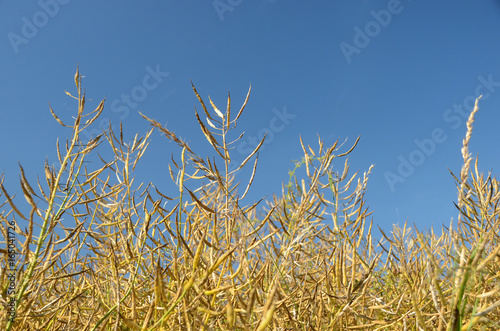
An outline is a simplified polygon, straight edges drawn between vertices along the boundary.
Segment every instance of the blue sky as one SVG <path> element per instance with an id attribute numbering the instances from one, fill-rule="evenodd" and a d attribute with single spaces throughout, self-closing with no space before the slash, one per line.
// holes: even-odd
<path id="1" fill-rule="evenodd" d="M 192 79 L 203 99 L 209 96 L 223 109 L 229 89 L 235 109 L 239 107 L 252 83 L 250 100 L 237 128 L 245 133 L 240 151 L 267 130 L 269 139 L 260 154 L 257 174 L 247 202 L 279 192 L 293 165 L 290 161 L 302 157 L 299 136 L 316 150 L 318 133 L 328 145 L 339 139 L 349 145 L 360 135 L 360 143 L 350 157 L 351 170 L 362 173 L 375 164 L 368 183 L 367 204 L 373 212 L 374 223 L 389 231 L 394 223 L 415 223 L 420 230 L 433 226 L 438 230 L 458 215 L 452 202 L 457 200 L 457 192 L 448 168 L 458 175 L 462 162 L 460 149 L 466 129 L 465 122 L 476 94 L 483 94 L 469 150 L 480 154 L 480 170 L 498 172 L 500 157 L 498 150 L 500 114 L 500 1 L 487 0 L 471 1 L 341 1 L 229 0 L 211 1 L 191 0 L 158 2 L 49 0 L 22 2 L 0 0 L 0 96 L 0 165 L 9 193 L 20 193 L 18 162 L 22 164 L 33 185 L 37 175 L 43 176 L 43 161 L 55 162 L 55 140 L 69 136 L 69 132 L 57 124 L 49 113 L 48 101 L 63 120 L 75 114 L 75 104 L 63 91 L 74 91 L 73 76 L 78 62 L 84 79 L 90 109 L 103 98 L 107 97 L 102 119 L 118 126 L 121 121 L 130 140 L 136 132 L 145 133 L 150 125 L 138 115 L 139 111 L 157 120 L 182 137 L 201 155 L 213 155 L 194 118 L 194 105 L 199 106 L 189 84 Z M 156 132 L 138 174 L 138 180 L 152 182 L 166 193 L 175 188 L 166 171 L 171 152 L 179 155 L 179 149 Z M 244 160 L 237 148 L 235 160 Z"/>

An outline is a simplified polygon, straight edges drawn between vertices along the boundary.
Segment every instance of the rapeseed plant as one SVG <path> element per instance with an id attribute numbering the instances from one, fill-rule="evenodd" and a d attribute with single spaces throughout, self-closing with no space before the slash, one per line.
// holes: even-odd
<path id="1" fill-rule="evenodd" d="M 0 194 L 4 199 L 0 216 L 3 242 L 20 248 L 13 259 L 6 248 L 0 278 L 2 306 L 1 317 L 5 330 L 435 330 L 498 330 L 500 317 L 500 202 L 499 183 L 491 174 L 480 173 L 468 150 L 478 99 L 469 118 L 462 150 L 464 165 L 459 176 L 452 175 L 457 184 L 459 218 L 438 236 L 433 230 L 423 233 L 404 224 L 388 234 L 382 231 L 384 241 L 376 241 L 372 235 L 373 222 L 364 198 L 372 166 L 361 176 L 350 172 L 347 158 L 358 143 L 359 137 L 347 151 L 338 141 L 328 148 L 319 137 L 317 150 L 300 141 L 304 155 L 289 174 L 289 180 L 280 195 L 245 206 L 241 202 L 253 183 L 258 163 L 258 153 L 265 139 L 236 167 L 232 167 L 231 148 L 244 134 L 231 142 L 228 138 L 249 101 L 250 89 L 238 112 L 232 112 L 230 94 L 224 112 L 209 99 L 212 112 L 192 85 L 202 111 L 195 110 L 195 118 L 213 151 L 212 155 L 200 155 L 172 131 L 142 113 L 153 128 L 142 137 L 135 136 L 129 143 L 124 138 L 122 127 L 116 132 L 110 127 L 86 143 L 82 141 L 80 133 L 97 120 L 104 108 L 105 99 L 91 113 L 85 113 L 86 97 L 82 87 L 82 77 L 77 69 L 75 77 L 76 92 L 77 111 L 73 124 L 64 123 L 50 107 L 56 122 L 72 131 L 64 147 L 57 143 L 58 166 L 44 165 L 45 183 L 38 182 L 37 194 L 20 167 L 22 192 L 31 209 L 28 214 L 7 191 L 0 178 Z M 134 185 L 134 170 L 147 149 L 153 130 L 158 130 L 180 147 L 180 158 L 172 157 L 168 172 L 177 189 L 176 197 L 161 193 L 152 183 Z M 115 156 L 110 160 L 99 159 L 103 164 L 92 169 L 86 161 L 107 144 Z M 235 172 L 253 162 L 252 172 L 241 195 Z M 298 170 L 306 168 L 304 178 L 299 177 Z"/>

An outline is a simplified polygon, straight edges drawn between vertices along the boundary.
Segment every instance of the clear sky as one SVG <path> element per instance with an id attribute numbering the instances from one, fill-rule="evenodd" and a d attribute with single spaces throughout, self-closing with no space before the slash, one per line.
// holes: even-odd
<path id="1" fill-rule="evenodd" d="M 352 144 L 361 135 L 360 143 L 350 157 L 351 169 L 362 173 L 375 164 L 368 183 L 367 204 L 373 212 L 374 223 L 387 230 L 395 223 L 407 220 L 422 229 L 433 226 L 438 230 L 458 215 L 453 203 L 458 198 L 455 184 L 447 168 L 458 174 L 462 163 L 460 149 L 466 130 L 465 122 L 476 95 L 483 94 L 469 150 L 474 154 L 479 153 L 480 169 L 498 174 L 500 157 L 498 146 L 500 113 L 500 1 L 489 0 L 467 1 L 450 0 L 354 1 L 221 0 L 145 1 L 45 0 L 28 2 L 0 0 L 0 172 L 4 172 L 6 186 L 11 194 L 20 193 L 18 161 L 22 164 L 34 186 L 37 174 L 43 177 L 43 162 L 55 163 L 55 139 L 68 137 L 70 132 L 58 125 L 49 112 L 48 101 L 63 120 L 75 115 L 75 103 L 63 91 L 75 92 L 73 77 L 78 62 L 87 92 L 89 110 L 107 96 L 102 119 L 118 126 L 121 120 L 130 140 L 135 132 L 145 133 L 151 126 L 138 115 L 139 111 L 157 120 L 188 141 L 193 149 L 202 155 L 213 155 L 194 118 L 194 105 L 199 106 L 189 83 L 192 79 L 203 98 L 208 100 L 208 94 L 223 109 L 229 89 L 234 107 L 239 108 L 251 83 L 253 93 L 237 128 L 246 134 L 235 152 L 235 160 L 243 160 L 243 154 L 263 132 L 268 131 L 268 141 L 260 154 L 257 175 L 247 202 L 279 192 L 293 165 L 290 160 L 302 157 L 299 138 L 316 149 L 318 133 L 329 145 L 337 139 Z M 155 132 L 138 175 L 139 181 L 150 181 L 166 193 L 174 188 L 166 167 L 172 152 L 179 156 L 180 149 Z"/>

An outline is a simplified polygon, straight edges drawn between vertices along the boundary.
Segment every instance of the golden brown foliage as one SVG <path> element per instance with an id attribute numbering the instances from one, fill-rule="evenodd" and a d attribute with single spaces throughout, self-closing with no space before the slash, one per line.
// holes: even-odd
<path id="1" fill-rule="evenodd" d="M 441 236 L 396 226 L 391 234 L 383 233 L 385 243 L 373 243 L 372 226 L 364 197 L 371 168 L 360 177 L 349 173 L 347 158 L 359 139 L 344 153 L 340 143 L 326 148 L 320 138 L 316 151 L 301 142 L 304 155 L 291 172 L 289 184 L 283 187 L 282 194 L 267 201 L 263 213 L 257 213 L 258 202 L 247 207 L 240 204 L 252 184 L 263 139 L 253 152 L 231 171 L 231 146 L 243 136 L 228 142 L 228 132 L 233 130 L 249 99 L 250 89 L 241 109 L 232 117 L 230 95 L 223 114 L 210 99 L 214 113 L 210 113 L 193 85 L 193 90 L 202 106 L 205 122 L 195 110 L 196 121 L 218 158 L 200 156 L 184 141 L 154 120 L 142 115 L 154 127 L 143 137 L 135 136 L 131 143 L 124 142 L 122 130 L 118 133 L 110 128 L 84 144 L 79 134 L 98 118 L 104 107 L 104 99 L 92 113 L 84 114 L 85 96 L 78 70 L 75 76 L 78 108 L 74 124 L 63 123 L 50 107 L 51 112 L 58 123 L 73 130 L 64 149 L 57 144 L 59 166 L 44 166 L 46 184 L 38 182 L 37 194 L 20 167 L 22 192 L 31 209 L 26 216 L 0 180 L 0 189 L 5 201 L 1 206 L 1 229 L 4 245 L 10 237 L 8 231 L 15 232 L 17 252 L 15 263 L 16 295 L 8 294 L 10 280 L 7 276 L 8 255 L 5 249 L 1 275 L 2 323 L 6 330 L 348 330 L 496 330 L 500 328 L 500 241 L 499 185 L 497 179 L 479 173 L 477 161 L 472 171 L 468 147 L 476 105 L 467 124 L 468 130 L 463 149 L 464 167 L 457 181 L 460 216 L 457 227 L 444 228 Z M 172 158 L 169 173 L 178 190 L 177 197 L 168 197 L 149 184 L 134 185 L 133 171 L 145 152 L 153 129 L 159 130 L 182 148 L 179 161 Z M 114 153 L 114 159 L 90 170 L 86 162 L 103 142 L 107 142 Z M 253 170 L 241 197 L 234 182 L 235 174 L 253 158 Z M 9 321 L 8 300 L 15 299 L 16 321 Z M 305 169 L 305 179 L 299 179 L 295 171 Z"/>

